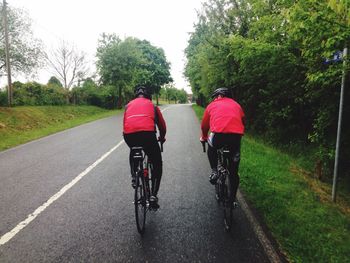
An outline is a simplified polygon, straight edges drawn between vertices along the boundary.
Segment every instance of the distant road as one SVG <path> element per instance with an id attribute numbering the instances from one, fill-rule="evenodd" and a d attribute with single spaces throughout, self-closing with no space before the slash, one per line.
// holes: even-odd
<path id="1" fill-rule="evenodd" d="M 80 126 L 0 153 L 0 262 L 206 262 L 269 262 L 268 258 L 241 208 L 236 209 L 236 225 L 230 235 L 224 231 L 222 210 L 218 208 L 214 195 L 214 188 L 208 183 L 209 167 L 207 156 L 203 153 L 199 140 L 199 123 L 190 105 L 172 105 L 164 110 L 163 114 L 167 123 L 168 132 L 163 154 L 164 172 L 159 195 L 160 210 L 148 215 L 145 235 L 141 237 L 136 230 L 133 203 L 133 192 L 131 186 L 128 163 L 129 148 L 122 141 L 122 114 Z"/>

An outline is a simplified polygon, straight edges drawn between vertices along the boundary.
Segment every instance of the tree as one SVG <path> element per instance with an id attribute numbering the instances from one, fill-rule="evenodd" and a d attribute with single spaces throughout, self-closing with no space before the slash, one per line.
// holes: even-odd
<path id="1" fill-rule="evenodd" d="M 88 71 L 87 67 L 86 54 L 83 52 L 77 50 L 74 46 L 63 41 L 60 46 L 50 52 L 45 54 L 45 57 L 48 65 L 51 69 L 53 74 L 60 80 L 66 90 L 69 90 L 76 82 L 85 77 Z"/>
<path id="2" fill-rule="evenodd" d="M 139 65 L 143 64 L 141 51 L 137 48 L 135 39 L 131 38 L 127 38 L 123 41 L 114 34 L 102 34 L 102 37 L 99 41 L 97 52 L 97 67 L 103 84 L 115 86 L 117 91 L 115 95 L 118 97 L 118 108 L 121 108 L 122 104 L 122 94 L 128 90 L 131 90 L 134 85 L 137 84 L 137 77 L 142 74 L 139 70 Z"/>
<path id="3" fill-rule="evenodd" d="M 187 103 L 188 97 L 188 96 L 187 92 L 183 89 L 179 90 L 177 90 L 177 96 L 179 103 Z"/>
<path id="4" fill-rule="evenodd" d="M 186 103 L 187 101 L 187 97 L 188 95 L 184 89 L 178 90 L 180 89 L 175 88 L 174 84 L 172 83 L 168 83 L 164 85 L 163 86 L 161 92 L 162 93 L 160 93 L 164 100 L 168 101 L 169 104 L 172 100 L 175 103 L 179 102 L 180 103 Z"/>
<path id="5" fill-rule="evenodd" d="M 258 134 L 275 143 L 284 145 L 310 144 L 317 149 L 317 154 L 313 155 L 313 160 L 322 162 L 329 169 L 333 164 L 334 146 L 337 123 L 340 83 L 343 68 L 341 63 L 325 63 L 326 58 L 331 58 L 334 52 L 349 46 L 350 33 L 349 1 L 345 0 L 280 0 L 208 0 L 204 6 L 203 11 L 199 15 L 195 30 L 191 35 L 185 52 L 187 60 L 185 75 L 189 81 L 194 95 L 203 106 L 209 101 L 211 92 L 214 88 L 222 85 L 234 88 L 236 97 L 244 107 L 250 131 Z M 349 170 L 350 142 L 350 122 L 345 122 L 342 129 L 345 134 L 342 138 L 342 157 L 343 171 Z M 344 105 L 344 116 L 350 115 L 350 107 L 348 103 Z M 347 91 L 345 101 L 350 99 L 350 93 Z"/>
<path id="6" fill-rule="evenodd" d="M 10 56 L 11 68 L 14 74 L 33 74 L 33 70 L 40 66 L 42 63 L 42 42 L 39 40 L 33 37 L 31 26 L 31 21 L 27 15 L 23 10 L 9 6 L 8 5 L 7 12 L 8 30 L 10 42 L 10 46 L 9 50 Z M 4 26 L 2 22 L 3 20 L 3 13 L 1 10 L 0 14 L 0 77 L 5 75 L 5 69 Z M 3 11 L 3 5 L 1 1 L 0 7 Z"/>
<path id="7" fill-rule="evenodd" d="M 173 93 L 174 95 L 173 89 L 174 91 L 175 87 L 173 83 L 168 83 L 164 85 L 163 86 L 161 90 L 161 97 L 166 101 L 169 103 L 170 103 L 170 102 L 173 98 Z"/>
<path id="8" fill-rule="evenodd" d="M 53 85 L 59 87 L 63 87 L 62 83 L 54 76 L 53 76 L 49 79 L 48 84 L 49 85 Z"/>
<path id="9" fill-rule="evenodd" d="M 328 0 L 328 3 L 331 8 L 340 16 L 340 21 L 346 24 L 346 25 L 350 25 L 350 15 L 349 11 L 350 11 L 349 1 L 345 0 Z"/>
<path id="10" fill-rule="evenodd" d="M 170 65 L 166 60 L 163 49 L 152 46 L 148 41 L 130 37 L 122 40 L 114 34 L 103 34 L 99 42 L 97 53 L 97 67 L 103 84 L 115 86 L 117 90 L 118 102 L 119 100 L 118 107 L 121 107 L 123 96 L 129 96 L 132 90 L 135 85 L 144 85 L 151 89 L 158 95 L 161 86 L 171 80 L 169 69 Z"/>
<path id="11" fill-rule="evenodd" d="M 143 85 L 148 86 L 156 95 L 157 105 L 159 104 L 158 99 L 159 93 L 161 86 L 168 83 L 173 81 L 170 75 L 170 63 L 166 59 L 163 49 L 152 46 L 146 39 L 141 41 L 137 41 L 137 46 L 141 49 L 142 55 L 144 62 L 141 66 L 141 70 L 143 71 L 140 81 Z"/>

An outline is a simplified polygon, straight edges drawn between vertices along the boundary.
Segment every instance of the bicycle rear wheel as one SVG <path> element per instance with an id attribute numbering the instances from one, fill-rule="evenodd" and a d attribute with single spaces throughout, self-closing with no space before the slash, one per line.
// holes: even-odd
<path id="1" fill-rule="evenodd" d="M 229 172 L 226 176 L 225 181 L 223 186 L 224 188 L 224 198 L 223 202 L 224 210 L 224 221 L 225 229 L 226 231 L 230 231 L 232 227 L 233 219 L 233 208 L 234 210 L 233 203 L 234 200 L 233 193 L 232 181 L 229 174 Z"/>
<path id="2" fill-rule="evenodd" d="M 147 200 L 145 190 L 145 182 L 144 178 L 142 174 L 140 176 L 139 173 L 136 177 L 136 185 L 134 199 L 135 209 L 136 223 L 139 234 L 143 234 L 145 230 L 145 226 L 147 207 Z"/>
<path id="3" fill-rule="evenodd" d="M 215 197 L 217 202 L 220 203 L 221 199 L 220 198 L 220 193 L 221 189 L 219 181 L 215 184 Z"/>

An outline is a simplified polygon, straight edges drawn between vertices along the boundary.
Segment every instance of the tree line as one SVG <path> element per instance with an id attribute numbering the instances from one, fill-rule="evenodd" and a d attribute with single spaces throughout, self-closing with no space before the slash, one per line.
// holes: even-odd
<path id="1" fill-rule="evenodd" d="M 46 105 L 50 104 L 59 105 L 72 103 L 77 104 L 91 104 L 108 108 L 120 108 L 132 98 L 135 85 L 144 85 L 153 93 L 158 103 L 162 87 L 166 84 L 173 85 L 170 70 L 170 64 L 167 60 L 163 49 L 152 45 L 149 41 L 131 37 L 121 38 L 114 34 L 101 34 L 96 52 L 96 64 L 97 72 L 92 74 L 89 72 L 85 53 L 78 50 L 75 46 L 64 41 L 58 46 L 46 52 L 41 40 L 34 37 L 31 31 L 30 20 L 25 12 L 20 9 L 9 7 L 7 11 L 9 34 L 11 40 L 10 49 L 10 61 L 14 72 L 18 74 L 23 73 L 27 75 L 33 74 L 37 68 L 45 66 L 51 70 L 53 76 L 46 85 L 34 82 L 26 83 L 13 82 L 13 99 L 14 105 Z M 5 48 L 2 40 L 0 46 L 0 77 L 6 76 L 5 63 Z M 0 105 L 6 106 L 6 91 L 0 91 Z M 183 91 L 174 92 L 170 91 L 173 100 L 176 96 L 183 101 Z M 0 39 L 4 37 L 3 23 L 0 23 Z M 5 13 L 1 12 L 1 21 Z M 164 97 L 169 92 L 164 90 Z M 0 9 L 3 10 L 1 2 Z"/>
<path id="2" fill-rule="evenodd" d="M 243 105 L 246 114 L 248 131 L 286 148 L 297 148 L 302 153 L 309 149 L 314 149 L 310 157 L 330 175 L 333 167 L 338 116 L 340 90 L 343 64 L 331 59 L 334 53 L 348 46 L 350 37 L 348 1 L 322 0 L 208 0 L 203 5 L 185 51 L 187 59 L 185 74 L 190 83 L 198 104 L 205 106 L 210 101 L 210 95 L 214 89 L 223 86 L 231 88 L 235 99 Z M 340 165 L 343 178 L 349 178 L 350 159 L 350 123 L 345 120 L 350 112 L 350 93 L 349 91 L 345 92 Z"/>
<path id="3" fill-rule="evenodd" d="M 13 104 L 16 106 L 22 106 L 29 105 L 33 106 L 54 105 L 92 105 L 109 109 L 113 109 L 118 107 L 118 96 L 115 94 L 119 93 L 113 85 L 105 85 L 99 84 L 90 78 L 85 79 L 81 84 L 75 86 L 71 89 L 65 89 L 63 84 L 54 76 L 49 79 L 48 84 L 42 84 L 35 82 L 22 83 L 18 81 L 13 82 L 14 94 L 14 99 Z M 188 103 L 188 95 L 184 89 L 180 90 L 176 88 L 171 84 L 165 84 L 159 92 L 159 97 L 163 103 Z M 0 107 L 7 105 L 7 91 L 0 91 Z M 131 90 L 130 93 L 125 99 L 125 103 L 133 98 L 133 93 Z"/>

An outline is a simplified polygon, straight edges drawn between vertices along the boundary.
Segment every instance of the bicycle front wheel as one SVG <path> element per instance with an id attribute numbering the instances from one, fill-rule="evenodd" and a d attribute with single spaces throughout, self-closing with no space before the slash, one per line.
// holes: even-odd
<path id="1" fill-rule="evenodd" d="M 145 181 L 143 175 L 137 175 L 136 178 L 136 185 L 134 199 L 135 209 L 136 223 L 139 234 L 143 234 L 145 230 L 145 226 L 147 207 L 147 200 L 145 190 Z"/>

